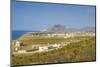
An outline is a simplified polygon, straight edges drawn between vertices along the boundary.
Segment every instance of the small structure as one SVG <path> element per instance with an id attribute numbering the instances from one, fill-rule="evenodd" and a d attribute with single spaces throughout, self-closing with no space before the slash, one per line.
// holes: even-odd
<path id="1" fill-rule="evenodd" d="M 15 46 L 20 47 L 20 41 L 16 41 L 15 44 Z"/>
<path id="2" fill-rule="evenodd" d="M 20 41 L 16 40 L 14 41 L 13 42 L 13 49 L 14 47 L 13 51 L 18 51 L 20 47 Z"/>
<path id="3" fill-rule="evenodd" d="M 42 51 L 44 51 L 48 50 L 48 46 L 40 46 L 39 49 L 40 53 Z"/>
<path id="4" fill-rule="evenodd" d="M 18 48 L 16 46 L 15 51 L 18 51 Z"/>
<path id="5" fill-rule="evenodd" d="M 32 45 L 32 49 L 38 49 L 39 47 L 39 45 Z"/>
<path id="6" fill-rule="evenodd" d="M 61 47 L 60 46 L 59 44 L 55 44 L 53 45 L 52 46 L 52 47 L 57 48 Z"/>

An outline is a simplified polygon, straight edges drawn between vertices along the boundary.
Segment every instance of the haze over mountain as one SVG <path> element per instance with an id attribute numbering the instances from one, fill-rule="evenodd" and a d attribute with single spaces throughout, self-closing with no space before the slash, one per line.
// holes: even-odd
<path id="1" fill-rule="evenodd" d="M 57 25 L 54 25 L 46 29 L 45 28 L 45 32 L 95 32 L 95 27 L 91 26 L 89 26 L 82 28 L 66 28 L 66 26 L 59 24 L 55 24 Z"/>
<path id="2" fill-rule="evenodd" d="M 95 32 L 95 27 L 91 26 L 92 27 L 85 27 L 79 30 L 86 32 Z"/>
<path id="3" fill-rule="evenodd" d="M 52 32 L 65 32 L 66 31 L 66 27 L 63 25 L 58 24 L 56 25 L 55 25 L 51 27 L 47 28 L 46 32 L 47 31 Z"/>

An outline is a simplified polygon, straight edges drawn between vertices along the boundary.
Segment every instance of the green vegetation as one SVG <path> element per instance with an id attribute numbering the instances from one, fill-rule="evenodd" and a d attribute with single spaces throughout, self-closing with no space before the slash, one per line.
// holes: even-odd
<path id="1" fill-rule="evenodd" d="M 73 42 L 62 48 L 53 50 L 54 51 L 44 52 L 30 53 L 20 53 L 14 54 L 12 55 L 12 59 L 13 63 L 11 64 L 15 65 L 19 65 L 34 64 L 39 64 L 54 63 L 58 63 L 67 62 L 65 63 L 69 62 L 73 62 L 86 61 L 95 61 L 96 59 L 96 48 L 95 37 L 76 37 L 74 38 L 70 38 L 72 39 L 76 39 L 76 40 L 78 39 L 82 41 L 78 42 Z M 69 39 L 68 39 L 65 41 L 70 40 L 71 39 Z M 46 40 L 47 42 L 51 40 Z M 56 41 L 61 40 L 57 39 L 59 40 L 54 40 Z M 37 40 L 40 41 L 42 40 Z"/>
<path id="2" fill-rule="evenodd" d="M 33 38 L 35 37 L 27 37 L 20 40 L 20 41 L 27 45 L 28 44 L 32 45 L 30 44 L 34 45 L 32 44 L 48 44 L 48 43 L 52 44 L 56 43 L 60 43 L 64 41 L 65 41 L 67 40 L 63 38 L 59 38 L 53 37 L 49 38 L 37 37 Z"/>

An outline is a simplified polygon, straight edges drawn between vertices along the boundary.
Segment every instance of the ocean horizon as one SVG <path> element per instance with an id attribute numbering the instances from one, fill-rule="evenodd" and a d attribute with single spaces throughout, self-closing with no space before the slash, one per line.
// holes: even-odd
<path id="1" fill-rule="evenodd" d="M 36 31 L 22 31 L 18 30 L 20 31 L 16 30 L 18 31 L 14 30 L 12 32 L 12 40 L 15 40 L 24 34 L 28 32 L 38 32 Z"/>

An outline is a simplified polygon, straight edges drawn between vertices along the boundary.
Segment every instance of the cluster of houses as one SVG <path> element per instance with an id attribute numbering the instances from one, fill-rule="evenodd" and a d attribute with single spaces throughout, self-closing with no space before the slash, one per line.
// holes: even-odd
<path id="1" fill-rule="evenodd" d="M 93 32 L 56 32 L 58 33 L 54 32 L 30 32 L 26 34 L 23 36 L 30 37 L 62 37 L 67 38 L 77 36 L 95 36 L 95 33 Z"/>
<path id="2" fill-rule="evenodd" d="M 52 44 L 42 45 L 38 44 L 34 45 L 36 44 L 28 46 L 27 45 L 25 46 L 26 45 L 23 46 L 21 42 L 17 40 L 15 40 L 14 42 L 13 40 L 14 47 L 13 48 L 13 52 L 21 52 L 19 53 L 28 52 L 33 52 L 31 51 L 38 52 L 47 51 L 55 49 L 61 48 L 61 44 Z"/>
<path id="3" fill-rule="evenodd" d="M 17 40 L 16 40 L 12 42 L 13 44 L 13 50 L 12 48 L 13 52 L 30 52 L 34 51 L 35 53 L 35 51 L 39 52 L 51 50 L 61 48 L 63 46 L 68 44 L 69 42 L 64 43 L 62 44 L 63 43 L 59 44 L 54 43 L 56 44 L 47 44 L 45 45 L 35 44 L 28 46 L 30 45 L 25 45 L 21 42 Z M 44 32 L 46 33 L 42 32 L 29 32 L 29 33 L 24 35 L 24 37 L 62 37 L 66 38 L 78 36 L 95 36 L 95 33 L 91 32 L 81 32 L 67 33 L 50 33 Z"/>

